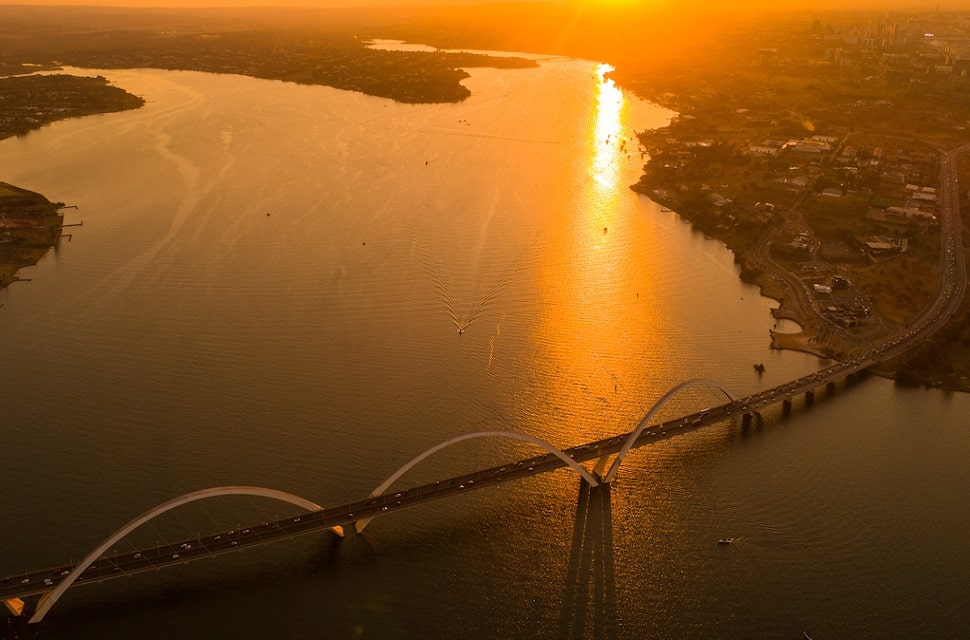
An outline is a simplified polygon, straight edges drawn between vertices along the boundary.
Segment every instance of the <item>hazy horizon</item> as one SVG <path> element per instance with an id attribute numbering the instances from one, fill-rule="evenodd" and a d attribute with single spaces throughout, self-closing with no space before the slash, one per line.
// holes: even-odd
<path id="1" fill-rule="evenodd" d="M 266 0 L 204 0 L 200 2 L 192 0 L 59 0 L 18 0 L 14 1 L 0 0 L 0 6 L 68 6 L 201 9 L 212 8 L 260 8 L 284 10 L 291 8 L 358 8 L 371 6 L 378 7 L 419 7 L 538 3 L 569 5 L 582 5 L 598 8 L 622 8 L 663 9 L 670 8 L 687 13 L 710 12 L 718 13 L 756 9 L 776 12 L 814 10 L 857 10 L 958 11 L 970 10 L 970 0 L 949 1 L 943 0 L 862 0 L 849 6 L 835 0 L 807 2 L 779 3 L 766 0 L 748 0 L 732 3 L 728 6 L 714 0 L 704 0 L 687 3 L 670 0 L 424 0 L 287 0 L 283 3 L 271 3 Z"/>

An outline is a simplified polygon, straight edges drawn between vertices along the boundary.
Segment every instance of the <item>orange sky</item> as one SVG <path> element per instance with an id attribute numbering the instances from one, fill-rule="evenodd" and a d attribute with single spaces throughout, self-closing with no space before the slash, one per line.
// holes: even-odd
<path id="1" fill-rule="evenodd" d="M 177 7 L 192 8 L 215 7 L 343 7 L 358 7 L 376 5 L 408 5 L 417 6 L 478 4 L 495 0 L 77 0 L 0 0 L 0 5 L 75 6 L 114 6 L 137 7 Z M 513 0 L 518 2 L 535 0 Z"/>
<path id="2" fill-rule="evenodd" d="M 329 7 L 333 6 L 354 7 L 386 5 L 405 5 L 420 6 L 478 4 L 510 1 L 506 0 L 0 0 L 0 5 L 52 5 L 154 7 L 186 7 L 190 8 L 213 7 Z M 744 0 L 725 3 L 717 0 L 682 0 L 675 5 L 693 12 L 709 9 L 740 9 L 754 6 L 796 10 L 807 9 L 820 9 L 824 7 L 847 9 L 876 8 L 890 10 L 895 8 L 931 11 L 939 6 L 942 11 L 970 10 L 970 0 L 856 0 L 849 2 L 834 0 L 785 0 L 779 1 L 757 0 Z M 638 5 L 646 7 L 669 4 L 670 0 L 568 0 L 576 3 L 595 5 Z M 516 2 L 543 1 L 539 0 L 510 0 Z"/>

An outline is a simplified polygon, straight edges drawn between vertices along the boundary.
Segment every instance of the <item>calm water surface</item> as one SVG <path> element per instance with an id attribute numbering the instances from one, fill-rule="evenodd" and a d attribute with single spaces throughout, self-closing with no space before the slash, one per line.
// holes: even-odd
<path id="1" fill-rule="evenodd" d="M 266 485 L 330 506 L 361 497 L 412 457 L 447 438 L 477 430 L 516 430 L 564 447 L 629 430 L 664 392 L 688 378 L 712 378 L 740 396 L 822 367 L 818 358 L 768 349 L 772 303 L 739 281 L 730 253 L 630 189 L 643 163 L 633 132 L 664 125 L 673 114 L 618 92 L 592 62 L 550 59 L 537 70 L 472 70 L 470 99 L 456 105 L 404 105 L 348 92 L 231 76 L 139 70 L 98 72 L 148 101 L 141 110 L 61 122 L 0 145 L 2 179 L 79 207 L 65 221 L 85 224 L 0 297 L 1 575 L 78 559 L 124 522 L 168 498 L 212 485 Z M 871 378 L 784 418 L 769 412 L 762 426 L 727 424 L 635 451 L 609 496 L 581 497 L 576 476 L 563 471 L 378 518 L 360 538 L 315 537 L 70 592 L 32 634 L 42 638 L 344 638 L 803 638 L 961 638 L 970 630 L 970 576 L 967 396 L 895 388 Z M 241 498 L 198 503 L 142 528 L 118 551 L 289 514 L 289 507 Z M 434 455 L 398 482 L 401 487 L 534 454 L 535 449 L 511 440 L 474 440 Z M 701 389 L 673 402 L 671 412 L 696 410 L 719 399 Z"/>

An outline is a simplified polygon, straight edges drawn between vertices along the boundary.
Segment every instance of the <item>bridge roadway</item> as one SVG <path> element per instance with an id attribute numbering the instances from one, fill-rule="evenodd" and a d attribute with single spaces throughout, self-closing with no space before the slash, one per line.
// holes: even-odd
<path id="1" fill-rule="evenodd" d="M 552 452 L 427 484 L 358 500 L 342 506 L 326 508 L 280 519 L 121 554 L 104 556 L 92 564 L 72 586 L 95 583 L 124 576 L 129 576 L 273 542 L 292 536 L 314 533 L 337 527 L 351 526 L 358 521 L 439 499 L 556 470 L 567 464 Z M 874 346 L 864 353 L 784 384 L 752 395 L 645 428 L 632 446 L 638 447 L 740 416 L 750 416 L 767 407 L 816 390 L 862 371 L 882 360 L 902 352 L 931 329 L 930 325 L 939 322 L 938 315 L 953 308 L 952 300 L 934 313 L 924 314 L 920 324 L 901 335 Z M 3 577 L 0 581 L 0 601 L 38 596 L 53 589 L 72 569 L 73 565 L 62 565 Z M 632 431 L 563 450 L 577 462 L 596 460 L 618 452 L 632 435 Z"/>
<path id="2" fill-rule="evenodd" d="M 331 528 L 352 526 L 355 522 L 443 498 L 560 469 L 567 464 L 552 452 L 407 489 L 391 491 L 380 496 L 361 499 L 338 507 L 330 507 L 284 518 L 115 555 L 105 555 L 91 565 L 72 586 L 96 583 L 124 576 L 130 576 L 217 555 L 262 545 L 290 537 L 324 531 Z M 643 430 L 633 446 L 638 447 L 745 414 L 751 415 L 760 409 L 837 380 L 866 367 L 875 360 L 869 358 L 857 358 L 763 392 L 648 427 Z M 3 577 L 0 581 L 0 600 L 35 597 L 51 590 L 73 569 L 73 565 L 61 565 Z M 618 452 L 631 435 L 633 431 L 573 447 L 563 451 L 578 462 L 596 460 Z"/>
<path id="3" fill-rule="evenodd" d="M 85 571 L 74 584 L 89 584 L 136 574 L 273 542 L 288 537 L 323 531 L 338 526 L 345 527 L 359 521 L 445 497 L 556 470 L 567 465 L 562 459 L 550 453 L 412 488 L 367 498 L 338 507 L 326 508 L 282 519 L 122 554 L 101 557 Z M 966 146 L 942 153 L 941 170 L 941 273 L 937 296 L 902 334 L 874 345 L 860 354 L 803 377 L 765 391 L 643 429 L 633 446 L 638 447 L 742 415 L 750 416 L 767 406 L 786 401 L 862 371 L 879 362 L 899 355 L 938 330 L 955 314 L 963 299 L 967 280 L 958 197 L 957 156 L 970 148 Z M 0 578 L 0 601 L 39 596 L 53 589 L 72 569 L 70 564 Z M 577 462 L 593 460 L 618 452 L 634 432 L 626 433 L 563 450 Z"/>

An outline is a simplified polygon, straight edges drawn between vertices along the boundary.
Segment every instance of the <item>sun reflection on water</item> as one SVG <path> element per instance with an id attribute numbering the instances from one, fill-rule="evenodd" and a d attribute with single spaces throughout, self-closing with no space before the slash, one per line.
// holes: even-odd
<path id="1" fill-rule="evenodd" d="M 597 89 L 596 115 L 593 133 L 593 141 L 591 174 L 596 184 L 607 192 L 616 190 L 620 163 L 626 142 L 622 136 L 622 121 L 624 102 L 623 94 L 612 79 L 605 76 L 615 68 L 607 64 L 599 64 L 596 73 L 599 83 Z"/>
<path id="2" fill-rule="evenodd" d="M 628 188 L 640 172 L 633 155 L 637 145 L 631 128 L 628 100 L 608 75 L 612 66 L 600 64 L 590 76 L 595 84 L 589 88 L 590 112 L 582 139 L 579 187 L 570 199 L 569 214 L 559 220 L 540 283 L 542 297 L 547 303 L 536 338 L 541 355 L 536 367 L 543 387 L 534 394 L 547 404 L 537 411 L 537 422 L 555 416 L 559 442 L 581 442 L 595 435 L 619 433 L 631 429 L 644 408 L 644 379 L 651 375 L 654 337 L 659 334 L 657 309 L 648 302 L 654 298 L 656 286 L 651 279 L 655 257 L 646 250 L 644 217 L 636 195 Z"/>

